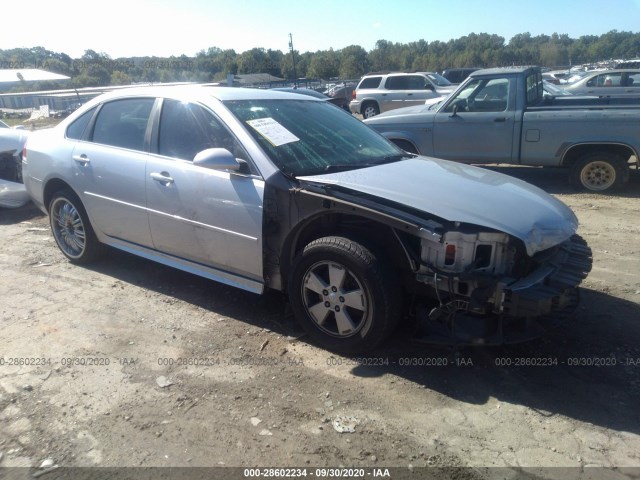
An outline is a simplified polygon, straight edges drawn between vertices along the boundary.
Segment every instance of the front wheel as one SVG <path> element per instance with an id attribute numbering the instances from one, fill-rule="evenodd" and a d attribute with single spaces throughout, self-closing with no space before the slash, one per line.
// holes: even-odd
<path id="1" fill-rule="evenodd" d="M 595 192 L 615 191 L 621 188 L 629 181 L 629 168 L 623 157 L 619 155 L 607 152 L 593 152 L 585 155 L 578 159 L 575 164 L 571 167 L 570 176 L 570 182 L 579 188 Z"/>
<path id="2" fill-rule="evenodd" d="M 102 251 L 102 245 L 97 239 L 81 201 L 73 191 L 66 189 L 54 193 L 49 205 L 49 219 L 54 238 L 61 251 L 72 263 L 83 264 L 94 260 Z"/>
<path id="3" fill-rule="evenodd" d="M 310 243 L 296 259 L 289 279 L 288 288 L 292 308 L 298 320 L 314 341 L 325 348 L 347 354 L 354 354 L 369 351 L 390 335 L 400 315 L 400 293 L 397 281 L 393 280 L 393 273 L 384 262 L 365 246 L 343 237 L 324 237 Z"/>

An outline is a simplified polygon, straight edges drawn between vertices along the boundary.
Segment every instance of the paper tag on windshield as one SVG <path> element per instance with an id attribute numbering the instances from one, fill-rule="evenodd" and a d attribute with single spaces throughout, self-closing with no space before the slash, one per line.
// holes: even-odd
<path id="1" fill-rule="evenodd" d="M 275 147 L 301 140 L 283 126 L 272 118 L 263 118 L 261 119 L 250 120 L 246 122 L 264 137 L 268 141 Z"/>

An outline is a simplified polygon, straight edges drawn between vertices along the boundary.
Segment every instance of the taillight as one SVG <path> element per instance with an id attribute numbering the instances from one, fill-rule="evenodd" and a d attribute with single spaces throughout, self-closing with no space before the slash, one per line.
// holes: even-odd
<path id="1" fill-rule="evenodd" d="M 455 263 L 456 248 L 454 244 L 447 244 L 445 250 L 445 259 L 444 264 L 447 265 L 451 265 Z"/>
<path id="2" fill-rule="evenodd" d="M 26 142 L 23 148 L 22 155 L 22 161 L 25 162 L 27 161 L 27 147 Z"/>
<path id="3" fill-rule="evenodd" d="M 355 100 L 356 98 L 356 91 L 355 88 L 352 92 L 351 96 L 352 100 Z"/>

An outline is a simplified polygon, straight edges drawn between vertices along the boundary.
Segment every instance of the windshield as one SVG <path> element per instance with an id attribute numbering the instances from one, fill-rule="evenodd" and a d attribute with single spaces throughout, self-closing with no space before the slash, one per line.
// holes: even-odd
<path id="1" fill-rule="evenodd" d="M 0 128 L 9 128 L 9 126 L 2 121 L 0 119 Z"/>
<path id="2" fill-rule="evenodd" d="M 245 126 L 280 170 L 291 175 L 310 175 L 328 172 L 360 168 L 399 160 L 408 155 L 365 124 L 330 103 L 325 102 L 301 100 L 236 100 L 223 102 L 226 106 Z"/>
<path id="3" fill-rule="evenodd" d="M 452 84 L 449 80 L 442 76 L 436 73 L 430 73 L 426 75 L 437 85 L 440 86 L 451 86 Z"/>

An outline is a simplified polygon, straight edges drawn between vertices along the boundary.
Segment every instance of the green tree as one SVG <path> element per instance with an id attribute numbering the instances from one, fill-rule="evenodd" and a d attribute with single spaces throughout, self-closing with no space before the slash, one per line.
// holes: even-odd
<path id="1" fill-rule="evenodd" d="M 118 70 L 115 70 L 111 75 L 111 79 L 110 84 L 113 85 L 129 85 L 132 83 L 130 78 L 127 74 L 122 72 Z"/>
<path id="2" fill-rule="evenodd" d="M 358 78 L 365 74 L 369 69 L 369 65 L 367 57 L 367 53 L 361 46 L 353 45 L 344 48 L 340 52 L 340 64 L 339 73 L 340 77 L 347 79 L 350 78 Z"/>

